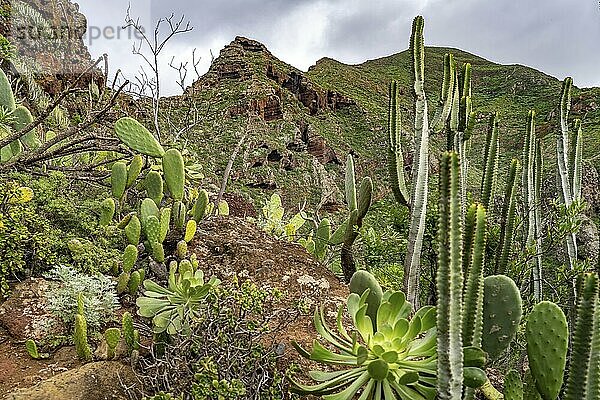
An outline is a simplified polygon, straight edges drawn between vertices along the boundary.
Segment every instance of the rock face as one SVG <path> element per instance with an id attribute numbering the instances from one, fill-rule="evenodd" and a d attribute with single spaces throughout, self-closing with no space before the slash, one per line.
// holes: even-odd
<path id="1" fill-rule="evenodd" d="M 248 113 L 257 115 L 266 121 L 279 120 L 283 118 L 283 109 L 282 102 L 285 96 L 283 90 L 288 91 L 304 106 L 308 109 L 310 115 L 314 115 L 327 110 L 333 111 L 356 104 L 354 101 L 336 92 L 324 89 L 313 83 L 298 70 L 284 72 L 277 68 L 278 61 L 263 44 L 254 40 L 238 36 L 220 52 L 219 57 L 215 59 L 208 72 L 190 88 L 186 91 L 187 95 L 199 90 L 225 82 L 244 82 L 249 81 L 258 76 L 267 78 L 277 85 L 268 89 L 262 88 L 260 92 L 246 91 L 245 96 L 246 100 L 230 108 L 228 114 L 232 117 Z"/>
<path id="2" fill-rule="evenodd" d="M 287 74 L 279 71 L 272 62 L 267 65 L 266 75 L 281 86 L 293 93 L 302 104 L 309 109 L 310 114 L 313 115 L 325 110 L 330 110 L 334 111 L 343 108 L 357 104 L 352 100 L 334 91 L 322 89 L 308 80 L 305 76 L 297 71 L 291 71 Z"/>
<path id="3" fill-rule="evenodd" d="M 45 295 L 54 283 L 41 278 L 32 278 L 18 284 L 13 288 L 12 294 L 0 307 L 0 324 L 9 334 L 14 340 L 23 341 L 31 339 L 42 345 L 51 338 L 63 336 L 67 333 L 67 329 L 61 321 L 49 311 Z"/>
<path id="4" fill-rule="evenodd" d="M 118 362 L 103 361 L 86 364 L 80 367 L 57 375 L 33 387 L 16 391 L 8 395 L 5 399 L 10 400 L 119 400 L 142 398 L 136 396 L 135 390 L 125 391 L 125 387 L 134 388 L 139 381 L 130 367 Z"/>
<path id="5" fill-rule="evenodd" d="M 30 70 L 34 64 L 39 73 L 35 75 L 36 79 L 45 91 L 53 95 L 62 91 L 89 66 L 93 64 L 90 54 L 84 42 L 84 37 L 87 30 L 87 21 L 85 16 L 79 12 L 79 6 L 68 0 L 31 0 L 23 2 L 18 9 L 12 1 L 0 0 L 1 9 L 9 11 L 0 15 L 0 34 L 6 37 L 16 46 L 18 51 L 17 62 L 13 63 L 18 73 L 22 73 L 23 65 L 28 65 Z M 25 20 L 19 15 L 39 15 L 46 23 L 50 33 L 42 38 L 40 36 L 15 34 L 19 28 L 39 29 L 38 25 L 33 27 L 31 20 Z M 92 79 L 96 80 L 99 84 L 103 84 L 104 79 L 96 70 L 83 79 L 82 85 L 87 86 Z M 60 46 L 56 40 L 44 37 L 60 36 Z"/>

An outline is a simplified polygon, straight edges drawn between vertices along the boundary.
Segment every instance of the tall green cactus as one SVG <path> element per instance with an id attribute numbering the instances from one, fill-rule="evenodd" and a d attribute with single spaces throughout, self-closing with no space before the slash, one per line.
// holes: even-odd
<path id="1" fill-rule="evenodd" d="M 389 136 L 388 159 L 388 166 L 392 190 L 395 198 L 398 203 L 405 206 L 409 206 L 410 201 L 408 188 L 406 184 L 405 175 L 404 156 L 402 150 L 402 131 L 400 105 L 398 97 L 397 82 L 392 80 L 389 87 L 388 131 Z"/>
<path id="2" fill-rule="evenodd" d="M 500 273 L 504 273 L 508 265 L 509 256 L 514 238 L 514 226 L 516 218 L 516 200 L 518 184 L 517 177 L 519 173 L 520 164 L 518 160 L 513 159 L 510 168 L 505 190 L 504 203 L 502 211 L 500 239 L 497 249 L 496 262 L 496 272 Z"/>
<path id="3" fill-rule="evenodd" d="M 557 138 L 557 155 L 558 177 L 562 202 L 568 209 L 578 194 L 574 192 L 580 188 L 580 182 L 573 182 L 574 176 L 579 178 L 580 174 L 575 172 L 581 170 L 581 157 L 577 158 L 577 148 L 581 146 L 577 141 L 574 145 L 575 151 L 570 151 L 571 147 L 574 143 L 569 143 L 569 124 L 568 119 L 571 106 L 571 100 L 572 78 L 568 77 L 563 81 L 560 102 L 560 121 L 561 131 Z M 577 259 L 577 252 L 576 235 L 574 233 L 567 235 L 566 246 L 568 258 L 568 266 L 572 270 Z M 579 132 L 575 137 L 578 142 L 581 138 Z M 569 153 L 573 154 L 572 160 L 569 160 Z M 581 151 L 578 155 L 581 156 Z M 577 188 L 574 183 L 578 185 Z"/>
<path id="4" fill-rule="evenodd" d="M 462 259 L 461 207 L 459 199 L 460 171 L 458 156 L 456 152 L 443 154 L 440 169 L 440 192 L 438 242 L 439 243 L 437 281 L 438 298 L 437 315 L 438 383 L 437 382 L 438 395 L 440 399 L 453 400 L 461 398 L 463 380 L 462 325 L 462 288 L 463 282 Z"/>
<path id="5" fill-rule="evenodd" d="M 542 196 L 541 192 L 543 168 L 542 143 L 539 138 L 536 143 L 534 169 L 534 198 L 535 242 L 535 264 L 534 269 L 536 272 L 533 276 L 539 280 L 539 298 L 535 300 L 541 301 L 543 292 L 541 283 L 543 278 L 542 263 L 543 226 L 542 225 L 541 206 Z"/>
<path id="6" fill-rule="evenodd" d="M 417 309 L 419 304 L 419 288 L 421 251 L 425 225 L 426 210 L 428 195 L 429 151 L 429 132 L 428 109 L 424 86 L 424 47 L 423 32 L 424 22 L 423 17 L 419 16 L 413 20 L 412 34 L 410 41 L 410 50 L 412 57 L 412 66 L 414 82 L 415 110 L 415 117 L 414 130 L 416 147 L 413 162 L 413 169 L 411 197 L 411 214 L 406 257 L 404 267 L 404 287 L 408 301 Z"/>
<path id="7" fill-rule="evenodd" d="M 592 342 L 595 310 L 598 302 L 598 280 L 596 274 L 585 274 L 581 292 L 578 303 L 576 318 L 575 329 L 573 333 L 573 339 L 572 350 L 569 367 L 569 373 L 566 385 L 564 400 L 578 400 L 586 398 L 586 391 L 588 383 L 590 370 L 590 345 Z M 599 378 L 595 377 L 596 382 Z"/>
<path id="8" fill-rule="evenodd" d="M 373 184 L 371 178 L 367 177 L 363 178 L 360 188 L 357 195 L 355 177 L 354 164 L 352 155 L 348 155 L 346 164 L 345 185 L 346 200 L 350 214 L 346 222 L 345 233 L 344 232 L 341 253 L 341 265 L 345 280 L 349 283 L 356 269 L 352 247 L 359 233 L 359 230 L 362 226 L 363 220 L 367 213 L 372 201 Z"/>
<path id="9" fill-rule="evenodd" d="M 482 205 L 473 204 L 469 209 L 465 222 L 463 263 L 466 279 L 463 296 L 464 300 L 464 322 L 462 335 L 465 346 L 475 346 L 480 347 L 482 337 L 483 321 L 484 271 L 484 264 L 486 241 L 486 215 L 485 210 Z"/>
<path id="10" fill-rule="evenodd" d="M 527 229 L 526 243 L 527 247 L 532 247 L 536 249 L 536 256 L 528 261 L 532 271 L 533 295 L 536 302 L 541 301 L 542 293 L 541 285 L 542 279 L 542 273 L 540 264 L 537 255 L 539 251 L 537 236 L 538 230 L 536 225 L 538 222 L 535 215 L 540 204 L 539 192 L 537 186 L 536 178 L 541 179 L 540 174 L 542 169 L 538 170 L 536 163 L 537 159 L 536 150 L 535 119 L 536 113 L 532 109 L 528 114 L 527 118 L 526 131 L 523 149 L 522 164 L 522 185 L 524 208 L 524 218 Z"/>
<path id="11" fill-rule="evenodd" d="M 499 122 L 497 113 L 493 113 L 490 118 L 488 132 L 486 138 L 486 144 L 484 154 L 484 161 L 481 188 L 481 199 L 482 203 L 486 209 L 490 209 L 490 205 L 493 199 L 497 177 L 499 148 L 498 126 Z"/>

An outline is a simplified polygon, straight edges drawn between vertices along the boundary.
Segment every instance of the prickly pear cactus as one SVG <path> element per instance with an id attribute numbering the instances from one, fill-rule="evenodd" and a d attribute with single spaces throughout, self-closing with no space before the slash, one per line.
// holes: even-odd
<path id="1" fill-rule="evenodd" d="M 121 332 L 119 328 L 113 328 L 108 328 L 105 332 L 104 336 L 107 344 L 107 359 L 111 359 L 115 357 L 115 350 L 120 340 L 121 336 Z"/>
<path id="2" fill-rule="evenodd" d="M 484 281 L 483 329 L 482 340 L 482 347 L 488 354 L 491 359 L 497 358 L 509 345 L 514 338 L 520 322 L 522 314 L 522 302 L 519 290 L 513 280 L 508 277 L 501 275 L 486 277 Z"/>
<path id="3" fill-rule="evenodd" d="M 142 156 L 138 154 L 134 156 L 128 168 L 127 181 L 127 188 L 131 187 L 135 182 L 139 176 L 143 167 L 143 160 Z"/>
<path id="4" fill-rule="evenodd" d="M 532 376 L 539 392 L 544 400 L 554 400 L 558 397 L 563 381 L 569 337 L 568 325 L 564 313 L 555 303 L 544 301 L 537 304 L 529 315 L 526 328 L 527 352 Z"/>
<path id="5" fill-rule="evenodd" d="M 206 213 L 209 202 L 209 196 L 206 190 L 202 189 L 199 193 L 195 203 L 193 214 L 194 220 L 198 223 L 203 219 Z"/>
<path id="6" fill-rule="evenodd" d="M 380 285 L 372 274 L 364 270 L 359 270 L 353 274 L 349 285 L 351 293 L 355 293 L 360 296 L 363 294 L 366 289 L 370 289 L 370 291 L 366 301 L 368 305 L 367 310 L 367 314 L 371 319 L 371 321 L 375 324 L 377 320 L 377 311 L 382 300 L 383 295 L 383 291 Z"/>
<path id="7" fill-rule="evenodd" d="M 123 162 L 115 162 L 112 167 L 111 179 L 112 196 L 120 200 L 123 196 L 126 188 L 127 180 L 127 165 Z"/>
<path id="8" fill-rule="evenodd" d="M 134 349 L 134 332 L 133 319 L 131 313 L 125 312 L 122 317 L 122 330 L 124 339 L 129 353 Z"/>
<path id="9" fill-rule="evenodd" d="M 172 220 L 177 229 L 183 229 L 185 224 L 186 214 L 186 208 L 184 203 L 180 201 L 176 201 L 173 205 L 172 212 Z"/>
<path id="10" fill-rule="evenodd" d="M 135 215 L 133 215 L 130 220 L 125 227 L 125 234 L 127 239 L 129 243 L 136 246 L 139 242 L 141 234 L 141 224 L 139 218 Z"/>
<path id="11" fill-rule="evenodd" d="M 74 342 L 77 354 L 79 358 L 85 361 L 90 361 L 92 358 L 92 353 L 89 345 L 87 339 L 87 324 L 85 319 L 81 314 L 76 314 L 75 317 Z"/>
<path id="12" fill-rule="evenodd" d="M 129 244 L 125 249 L 123 255 L 123 271 L 126 272 L 130 272 L 135 264 L 137 260 L 138 256 L 138 250 L 136 246 L 131 244 Z"/>
<path id="13" fill-rule="evenodd" d="M 165 260 L 165 256 L 164 249 L 162 244 L 157 242 L 153 242 L 155 243 L 151 243 L 152 251 L 152 257 L 155 261 L 159 263 L 163 263 Z"/>
<path id="14" fill-rule="evenodd" d="M 29 339 L 25 342 L 25 346 L 27 351 L 31 358 L 35 359 L 39 359 L 40 355 L 36 344 L 34 340 L 30 339 Z"/>
<path id="15" fill-rule="evenodd" d="M 185 242 L 189 243 L 194 237 L 196 233 L 197 229 L 197 225 L 196 221 L 192 219 L 187 222 L 185 232 L 184 238 Z"/>
<path id="16" fill-rule="evenodd" d="M 187 242 L 184 240 L 177 242 L 176 254 L 179 259 L 184 259 L 187 255 L 188 249 Z"/>
<path id="17" fill-rule="evenodd" d="M 99 222 L 101 226 L 108 226 L 111 222 L 114 216 L 116 207 L 114 199 L 108 198 L 101 203 L 100 208 L 100 220 Z"/>
<path id="18" fill-rule="evenodd" d="M 117 279 L 116 292 L 120 295 L 126 292 L 127 291 L 130 278 L 130 273 L 128 272 L 122 272 Z"/>
<path id="19" fill-rule="evenodd" d="M 126 146 L 135 151 L 153 157 L 162 157 L 165 153 L 165 152 L 161 145 L 149 131 L 135 119 L 128 117 L 126 117 L 119 120 L 115 123 L 115 132 L 118 137 Z"/>
<path id="20" fill-rule="evenodd" d="M 150 215 L 146 222 L 145 230 L 146 236 L 148 240 L 151 244 L 154 243 L 160 243 L 159 239 L 160 237 L 160 222 L 158 218 L 154 215 Z"/>
<path id="21" fill-rule="evenodd" d="M 147 198 L 142 201 L 140 209 L 141 223 L 145 230 L 146 223 L 149 216 L 155 216 L 156 218 L 160 218 L 160 213 L 158 208 L 153 200 L 149 198 Z"/>
<path id="22" fill-rule="evenodd" d="M 159 242 L 164 242 L 169 231 L 171 216 L 171 209 L 169 208 L 163 208 L 160 212 L 160 223 Z"/>
<path id="23" fill-rule="evenodd" d="M 163 170 L 167 187 L 171 195 L 174 199 L 179 201 L 183 200 L 185 181 L 185 170 L 183 157 L 178 149 L 169 149 L 163 156 Z"/>
<path id="24" fill-rule="evenodd" d="M 504 400 L 523 400 L 523 384 L 520 376 L 518 372 L 514 370 L 510 370 L 505 377 L 504 382 L 504 390 L 503 392 L 504 396 Z"/>
<path id="25" fill-rule="evenodd" d="M 16 104 L 12 88 L 8 79 L 4 71 L 0 71 L 0 107 L 3 107 L 7 112 L 11 112 L 15 110 Z"/>
<path id="26" fill-rule="evenodd" d="M 146 176 L 144 180 L 144 187 L 146 191 L 148 197 L 152 199 L 158 207 L 160 205 L 164 195 L 163 180 L 160 174 L 156 171 L 150 171 Z"/>
<path id="27" fill-rule="evenodd" d="M 142 278 L 139 271 L 135 271 L 131 273 L 128 285 L 129 292 L 132 296 L 136 294 L 139 288 L 142 281 Z"/>

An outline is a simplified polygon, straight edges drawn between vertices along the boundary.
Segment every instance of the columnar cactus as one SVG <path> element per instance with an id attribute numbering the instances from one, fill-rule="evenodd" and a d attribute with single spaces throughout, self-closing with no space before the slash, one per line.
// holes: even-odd
<path id="1" fill-rule="evenodd" d="M 510 252 L 514 238 L 514 226 L 516 218 L 516 199 L 518 184 L 517 177 L 519 172 L 520 164 L 518 160 L 513 159 L 510 167 L 508 179 L 506 185 L 501 222 L 500 241 L 497 249 L 496 262 L 496 271 L 499 273 L 504 273 L 508 265 Z"/>
<path id="2" fill-rule="evenodd" d="M 486 144 L 484 154 L 484 158 L 483 173 L 481 187 L 481 199 L 482 203 L 486 209 L 490 209 L 490 205 L 493 198 L 497 177 L 499 149 L 498 124 L 498 114 L 494 113 L 490 118 L 489 127 L 486 139 Z"/>
<path id="3" fill-rule="evenodd" d="M 571 106 L 571 98 L 572 78 L 568 77 L 563 82 L 560 103 L 560 121 L 561 131 L 557 138 L 557 154 L 558 176 L 560 189 L 560 193 L 562 202 L 567 208 L 571 206 L 572 202 L 579 197 L 581 185 L 580 181 L 581 161 L 581 134 L 578 126 L 577 135 L 571 136 L 569 133 L 569 124 L 568 119 Z M 573 233 L 567 236 L 566 244 L 568 259 L 568 265 L 572 270 L 577 259 L 577 252 L 576 235 Z M 575 143 L 569 143 L 569 138 L 575 139 Z"/>
<path id="4" fill-rule="evenodd" d="M 408 188 L 406 184 L 405 175 L 404 156 L 402 150 L 402 131 L 400 105 L 398 99 L 397 81 L 391 81 L 389 88 L 388 130 L 389 136 L 388 159 L 388 165 L 392 190 L 395 198 L 398 203 L 405 206 L 409 206 L 410 201 Z"/>
<path id="5" fill-rule="evenodd" d="M 428 195 L 429 147 L 429 132 L 428 109 L 424 86 L 424 44 L 423 35 L 424 19 L 419 16 L 414 19 L 410 44 L 410 51 L 412 55 L 412 66 L 414 81 L 415 109 L 415 119 L 414 130 L 416 147 L 414 156 L 411 197 L 410 203 L 411 207 L 411 215 L 406 256 L 404 268 L 404 287 L 408 301 L 417 309 L 419 304 L 419 292 L 420 266 L 422 242 L 425 228 L 425 220 Z"/>
<path id="6" fill-rule="evenodd" d="M 437 386 L 439 399 L 453 400 L 461 398 L 463 379 L 462 321 L 462 289 L 463 285 L 462 254 L 461 207 L 459 198 L 460 174 L 459 158 L 455 152 L 443 154 L 440 169 L 440 192 L 438 242 L 439 243 L 437 281 L 438 298 L 437 311 L 438 380 Z"/>
<path id="7" fill-rule="evenodd" d="M 586 398 L 590 371 L 591 372 L 599 373 L 597 365 L 590 366 L 590 357 L 591 353 L 590 345 L 592 342 L 594 321 L 598 302 L 598 280 L 596 274 L 586 274 L 584 278 L 578 304 L 576 320 L 569 368 L 569 372 L 564 395 L 564 400 L 577 400 Z M 598 379 L 597 375 L 594 380 L 597 382 Z M 591 366 L 594 370 L 590 370 Z"/>
<path id="8" fill-rule="evenodd" d="M 358 231 L 362 225 L 363 220 L 366 215 L 371 204 L 372 198 L 373 184 L 371 178 L 367 177 L 363 178 L 360 188 L 357 195 L 353 156 L 349 154 L 347 158 L 345 181 L 345 189 L 347 205 L 350 214 L 346 222 L 341 251 L 341 266 L 346 281 L 349 282 L 356 269 L 353 254 L 352 247 L 359 233 Z"/>

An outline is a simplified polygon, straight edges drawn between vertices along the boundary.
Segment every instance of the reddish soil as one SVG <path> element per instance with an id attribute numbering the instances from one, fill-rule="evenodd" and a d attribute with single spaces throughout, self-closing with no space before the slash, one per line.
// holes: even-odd
<path id="1" fill-rule="evenodd" d="M 4 398 L 9 393 L 17 389 L 22 388 L 31 387 L 44 380 L 70 369 L 80 366 L 76 353 L 73 347 L 63 347 L 53 354 L 49 359 L 41 360 L 35 360 L 30 357 L 22 343 L 14 343 L 0 331 L 0 398 Z"/>

